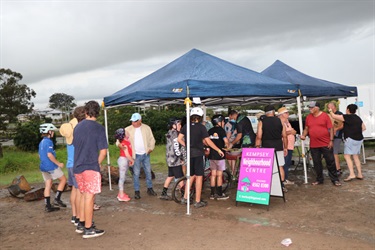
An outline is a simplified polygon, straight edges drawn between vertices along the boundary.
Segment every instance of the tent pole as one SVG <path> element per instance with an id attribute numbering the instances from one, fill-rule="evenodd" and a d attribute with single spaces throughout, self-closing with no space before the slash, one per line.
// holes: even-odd
<path id="1" fill-rule="evenodd" d="M 107 163 L 108 173 L 109 187 L 112 192 L 111 178 L 110 161 L 109 147 L 108 146 L 107 153 Z M 109 146 L 108 135 L 108 131 L 107 114 L 107 110 L 108 109 L 104 108 L 105 128 L 106 133 L 107 143 Z"/>
<path id="2" fill-rule="evenodd" d="M 303 124 L 301 106 L 301 95 L 299 95 L 296 99 L 297 103 L 298 113 L 299 126 L 300 130 L 300 135 L 304 134 L 303 133 Z M 306 158 L 305 157 L 305 144 L 304 140 L 301 140 L 301 146 L 302 158 L 303 162 L 304 174 L 305 184 L 307 184 L 308 183 L 307 178 Z"/>
<path id="3" fill-rule="evenodd" d="M 185 100 L 186 108 L 186 121 L 187 135 L 186 140 L 187 162 L 186 166 L 187 166 L 186 176 L 187 180 L 187 188 L 188 186 L 187 193 L 187 215 L 190 215 L 190 104 L 191 102 L 188 96 Z M 187 89 L 188 91 L 188 86 Z"/>

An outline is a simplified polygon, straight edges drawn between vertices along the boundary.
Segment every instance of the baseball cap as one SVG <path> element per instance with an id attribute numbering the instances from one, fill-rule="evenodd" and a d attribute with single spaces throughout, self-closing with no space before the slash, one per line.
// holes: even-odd
<path id="1" fill-rule="evenodd" d="M 275 110 L 274 106 L 270 105 L 267 105 L 264 110 L 266 113 L 271 111 L 275 111 Z"/>
<path id="2" fill-rule="evenodd" d="M 138 113 L 133 113 L 131 117 L 130 121 L 134 122 L 140 120 L 141 120 L 141 115 Z"/>
<path id="3" fill-rule="evenodd" d="M 320 103 L 315 101 L 311 101 L 308 106 L 309 108 L 318 107 L 320 108 Z"/>

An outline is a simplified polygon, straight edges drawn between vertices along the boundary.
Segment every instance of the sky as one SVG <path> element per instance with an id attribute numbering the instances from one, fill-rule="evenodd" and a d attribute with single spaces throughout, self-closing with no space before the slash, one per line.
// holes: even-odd
<path id="1" fill-rule="evenodd" d="M 356 86 L 375 83 L 375 0 L 267 0 L 247 1 L 226 0 L 216 1 L 193 0 L 189 1 L 171 0 L 166 1 L 154 0 L 139 1 L 101 0 L 37 0 L 0 0 L 0 68 L 8 68 L 23 75 L 20 83 L 25 84 L 36 92 L 36 97 L 31 100 L 39 110 L 48 107 L 49 97 L 55 93 L 64 93 L 74 97 L 78 106 L 89 100 L 96 100 L 101 102 L 104 98 L 144 77 L 160 68 L 194 48 L 241 66 L 260 72 L 278 60 L 308 75 L 322 79 L 351 86 Z"/>

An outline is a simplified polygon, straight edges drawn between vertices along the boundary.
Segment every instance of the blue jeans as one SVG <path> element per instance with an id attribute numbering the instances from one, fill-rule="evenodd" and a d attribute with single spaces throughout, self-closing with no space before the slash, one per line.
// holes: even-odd
<path id="1" fill-rule="evenodd" d="M 285 176 L 285 180 L 289 179 L 288 178 L 288 174 L 290 165 L 291 165 L 292 159 L 293 150 L 288 150 L 288 152 L 287 156 L 284 157 L 285 163 L 283 167 L 284 168 Z"/>
<path id="2" fill-rule="evenodd" d="M 135 191 L 139 191 L 140 189 L 139 179 L 140 173 L 141 165 L 142 163 L 143 167 L 146 177 L 146 182 L 147 188 L 152 188 L 152 177 L 151 172 L 150 155 L 148 154 L 144 154 L 142 155 L 136 154 L 136 156 L 133 168 L 133 177 L 134 189 Z"/>
<path id="3" fill-rule="evenodd" d="M 316 181 L 323 184 L 324 180 L 323 174 L 322 155 L 325 160 L 329 175 L 330 178 L 332 182 L 339 181 L 337 174 L 335 163 L 334 155 L 333 152 L 333 148 L 329 149 L 328 147 L 321 147 L 317 148 L 310 148 L 311 155 L 313 160 L 314 167 L 317 175 Z"/>

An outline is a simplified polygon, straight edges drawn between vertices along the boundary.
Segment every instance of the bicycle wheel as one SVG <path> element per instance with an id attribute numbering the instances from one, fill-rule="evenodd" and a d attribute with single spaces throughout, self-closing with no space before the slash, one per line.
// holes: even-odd
<path id="1" fill-rule="evenodd" d="M 232 176 L 229 170 L 227 170 L 227 169 L 223 171 L 222 180 L 223 178 L 222 183 L 222 190 L 224 194 L 229 188 L 230 188 L 232 180 Z"/>
<path id="2" fill-rule="evenodd" d="M 172 190 L 172 199 L 177 203 L 181 203 L 181 198 L 184 196 L 186 184 L 187 179 L 185 175 L 184 177 L 179 178 L 173 185 Z M 195 190 L 194 182 L 192 186 L 191 184 L 190 193 L 190 197 L 192 200 L 193 196 L 194 198 Z"/>

